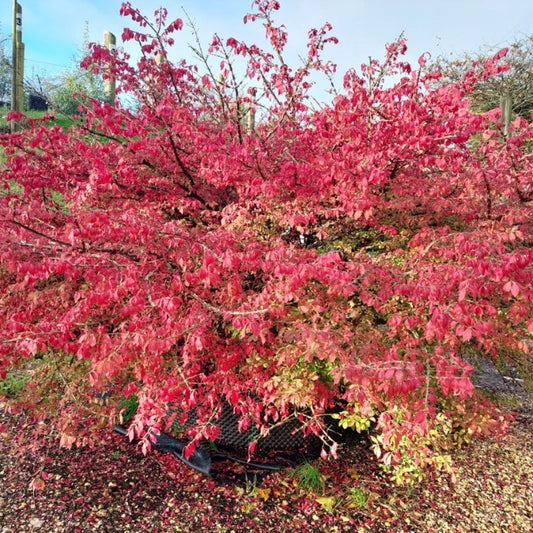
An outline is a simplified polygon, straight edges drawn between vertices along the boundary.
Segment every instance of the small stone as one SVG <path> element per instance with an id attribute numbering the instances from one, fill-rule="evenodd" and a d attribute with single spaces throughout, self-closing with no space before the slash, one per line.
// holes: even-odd
<path id="1" fill-rule="evenodd" d="M 41 519 L 34 517 L 35 518 L 31 518 L 29 522 L 31 528 L 34 529 L 39 529 L 42 527 L 43 523 Z"/>

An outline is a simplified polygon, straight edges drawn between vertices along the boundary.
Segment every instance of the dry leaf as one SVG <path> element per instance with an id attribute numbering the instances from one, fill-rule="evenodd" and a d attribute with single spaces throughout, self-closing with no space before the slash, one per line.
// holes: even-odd
<path id="1" fill-rule="evenodd" d="M 320 497 L 315 500 L 319 503 L 320 503 L 327 512 L 331 512 L 332 511 L 335 504 L 335 498 L 333 497 Z"/>
<path id="2" fill-rule="evenodd" d="M 29 488 L 34 491 L 36 491 L 34 490 L 40 491 L 44 490 L 45 486 L 45 481 L 40 477 L 35 477 L 30 483 Z"/>
<path id="3" fill-rule="evenodd" d="M 254 493 L 259 497 L 265 501 L 267 501 L 270 497 L 271 493 L 271 489 L 269 488 L 255 488 Z"/>

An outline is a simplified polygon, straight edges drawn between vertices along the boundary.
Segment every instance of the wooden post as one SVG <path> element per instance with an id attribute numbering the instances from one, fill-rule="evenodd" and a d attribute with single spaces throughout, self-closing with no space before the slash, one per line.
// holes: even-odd
<path id="1" fill-rule="evenodd" d="M 24 45 L 22 41 L 22 9 L 17 0 L 13 0 L 13 33 L 12 56 L 12 77 L 11 100 L 11 110 L 18 112 L 24 111 L 24 94 L 23 90 L 24 72 Z M 11 125 L 12 131 L 16 129 L 16 122 L 12 120 Z"/>
<path id="2" fill-rule="evenodd" d="M 250 91 L 251 101 L 247 113 L 247 129 L 248 133 L 253 133 L 255 129 L 255 101 L 256 89 L 252 88 Z"/>
<path id="3" fill-rule="evenodd" d="M 111 105 L 114 105 L 115 99 L 115 80 L 111 72 L 108 72 L 108 75 L 104 81 L 104 95 L 105 101 Z M 116 38 L 114 34 L 106 30 L 104 33 L 104 45 L 112 54 L 116 48 Z"/>
<path id="4" fill-rule="evenodd" d="M 500 105 L 502 114 L 501 119 L 504 126 L 504 135 L 507 139 L 509 131 L 509 126 L 511 121 L 512 115 L 512 99 L 510 95 L 505 95 L 500 97 Z"/>

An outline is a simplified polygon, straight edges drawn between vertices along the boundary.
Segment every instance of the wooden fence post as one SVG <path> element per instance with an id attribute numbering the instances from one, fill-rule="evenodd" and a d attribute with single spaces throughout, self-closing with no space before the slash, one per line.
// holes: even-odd
<path id="1" fill-rule="evenodd" d="M 22 9 L 17 0 L 13 0 L 13 33 L 12 56 L 12 77 L 11 100 L 11 110 L 17 112 L 22 112 L 24 109 L 24 94 L 23 90 L 24 72 L 24 45 L 22 41 Z M 16 121 L 11 121 L 11 129 L 13 132 L 16 128 Z"/>
<path id="2" fill-rule="evenodd" d="M 501 118 L 502 122 L 504 126 L 504 135 L 507 139 L 509 131 L 509 127 L 512 117 L 512 97 L 508 95 L 500 96 Z"/>
<path id="3" fill-rule="evenodd" d="M 105 101 L 111 105 L 114 105 L 115 99 L 115 92 L 116 88 L 115 84 L 115 80 L 110 71 L 108 75 L 104 81 L 104 95 Z M 116 38 L 114 34 L 106 30 L 104 33 L 104 45 L 112 54 L 116 48 Z"/>
<path id="4" fill-rule="evenodd" d="M 247 129 L 248 133 L 253 133 L 255 130 L 255 103 L 256 89 L 252 88 L 250 91 L 251 101 L 248 108 L 247 113 Z"/>

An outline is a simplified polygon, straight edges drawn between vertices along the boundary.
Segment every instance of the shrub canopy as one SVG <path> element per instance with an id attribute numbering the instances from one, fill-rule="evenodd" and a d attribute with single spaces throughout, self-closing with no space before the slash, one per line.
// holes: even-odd
<path id="1" fill-rule="evenodd" d="M 533 320 L 533 163 L 530 125 L 521 117 L 511 124 L 509 137 L 502 136 L 499 109 L 480 114 L 470 111 L 467 96 L 478 81 L 501 71 L 504 51 L 452 84 L 434 88 L 438 73 L 427 71 L 423 57 L 415 68 L 403 61 L 404 40 L 387 45 L 385 59 L 349 71 L 329 104 L 314 109 L 309 94 L 314 74 L 332 74 L 334 66 L 319 59 L 322 48 L 332 40 L 329 25 L 311 31 L 304 65 L 292 69 L 283 59 L 287 33 L 271 19 L 278 2 L 255 0 L 255 11 L 244 20 L 263 24 L 273 50 L 215 36 L 197 65 L 170 61 L 166 53 L 183 24 L 180 19 L 168 23 L 164 8 L 156 12 L 153 22 L 126 2 L 120 11 L 139 25 L 139 30 L 125 29 L 122 39 L 138 41 L 142 55 L 135 66 L 123 51 L 113 54 L 96 44 L 85 64 L 95 73 L 116 78 L 119 93 L 137 101 L 136 109 L 86 99 L 82 118 L 67 131 L 35 121 L 29 128 L 2 138 L 6 156 L 0 199 L 0 370 L 6 379 L 18 374 L 27 380 L 20 400 L 53 422 L 67 444 L 88 442 L 98 425 L 118 420 L 122 398 L 136 394 L 138 407 L 129 430 L 148 448 L 153 433 L 170 427 L 177 406 L 182 420 L 194 408 L 198 419 L 190 431 L 191 449 L 203 438 L 217 438 L 216 418 L 226 401 L 241 415 L 241 429 L 253 423 L 262 431 L 286 417 L 300 417 L 305 430 L 319 433 L 331 454 L 336 451 L 324 429 L 323 414 L 335 404 L 341 405 L 341 424 L 361 429 L 376 421 L 375 452 L 399 480 L 449 463 L 440 439 L 462 441 L 483 430 L 506 427 L 502 415 L 475 390 L 471 380 L 474 359 L 485 358 L 529 371 Z M 255 112 L 255 127 L 250 127 L 249 114 Z"/>

